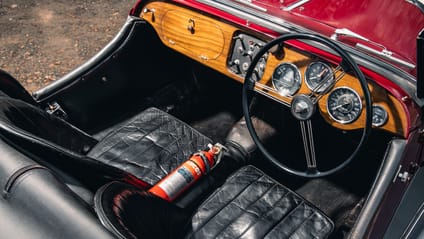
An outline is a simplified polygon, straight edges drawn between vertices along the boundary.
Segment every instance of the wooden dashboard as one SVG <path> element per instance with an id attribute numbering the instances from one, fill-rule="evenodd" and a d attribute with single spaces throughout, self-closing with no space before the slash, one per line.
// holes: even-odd
<path id="1" fill-rule="evenodd" d="M 228 63 L 232 53 L 232 45 L 235 36 L 241 32 L 247 32 L 234 26 L 190 10 L 172 4 L 161 2 L 151 2 L 143 10 L 140 17 L 151 24 L 165 45 L 239 82 L 243 82 L 244 78 L 230 69 Z M 308 65 L 320 58 L 309 53 L 289 47 L 284 47 L 284 56 L 280 58 L 272 54 L 268 56 L 261 79 L 254 89 L 258 92 L 285 104 L 290 104 L 292 97 L 281 96 L 274 88 L 271 81 L 274 70 L 281 62 L 288 62 L 294 64 L 299 68 L 300 73 L 303 77 Z M 382 107 L 387 113 L 387 122 L 377 128 L 379 128 L 404 137 L 407 132 L 407 122 L 406 115 L 401 103 L 384 89 L 369 79 L 368 83 L 374 105 Z M 329 114 L 327 108 L 327 99 L 331 91 L 322 97 L 318 104 L 320 113 L 329 124 L 342 130 L 352 130 L 362 128 L 365 121 L 365 110 L 361 111 L 359 117 L 353 122 L 346 124 L 335 121 Z M 353 75 L 345 74 L 335 85 L 333 89 L 340 87 L 348 87 L 357 92 L 363 101 L 362 91 L 359 83 Z M 308 94 L 312 92 L 303 82 L 297 93 Z M 265 42 L 271 39 L 266 36 L 259 36 L 255 33 L 258 38 Z M 329 63 L 333 69 L 335 66 Z"/>

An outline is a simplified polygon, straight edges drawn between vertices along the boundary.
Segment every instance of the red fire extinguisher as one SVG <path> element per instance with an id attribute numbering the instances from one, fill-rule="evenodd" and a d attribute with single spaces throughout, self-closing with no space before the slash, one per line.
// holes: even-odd
<path id="1" fill-rule="evenodd" d="M 149 192 L 167 201 L 172 202 L 176 198 L 183 192 L 189 188 L 194 182 L 198 181 L 201 177 L 209 172 L 213 167 L 219 163 L 222 153 L 225 147 L 218 143 L 214 145 L 209 145 L 210 150 L 206 151 L 200 151 L 192 155 L 188 160 L 183 163 L 155 185 L 149 189 Z"/>

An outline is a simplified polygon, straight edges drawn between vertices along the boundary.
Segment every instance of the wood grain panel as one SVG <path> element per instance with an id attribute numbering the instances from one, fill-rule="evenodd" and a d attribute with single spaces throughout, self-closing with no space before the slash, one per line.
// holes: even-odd
<path id="1" fill-rule="evenodd" d="M 233 36 L 235 32 L 241 30 L 233 26 L 190 10 L 172 4 L 161 2 L 152 2 L 147 5 L 140 17 L 144 19 L 152 25 L 165 45 L 188 56 L 189 57 L 242 83 L 244 79 L 230 71 L 227 67 L 227 60 L 229 56 Z M 287 62 L 295 64 L 300 70 L 302 77 L 302 83 L 298 94 L 309 94 L 310 90 L 306 85 L 304 79 L 305 71 L 308 65 L 315 61 L 322 60 L 308 53 L 299 51 L 288 47 L 284 47 L 285 54 L 283 59 L 278 59 L 270 53 L 267 63 L 264 74 L 260 82 L 254 89 L 258 92 L 283 103 L 289 105 L 291 101 L 291 97 L 284 97 L 277 93 L 273 88 L 271 80 L 271 76 L 276 66 L 283 62 Z M 379 128 L 403 136 L 407 134 L 407 120 L 402 104 L 385 90 L 369 80 L 369 86 L 373 99 L 373 103 L 379 105 L 388 111 L 388 122 Z M 318 104 L 320 113 L 325 119 L 331 125 L 342 130 L 351 130 L 363 128 L 365 119 L 365 112 L 363 109 L 359 118 L 355 121 L 349 124 L 342 124 L 334 121 L 328 114 L 326 104 L 328 94 L 322 97 Z M 335 87 L 346 86 L 351 88 L 358 92 L 363 102 L 363 94 L 359 83 L 354 76 L 347 74 L 340 80 L 336 83 Z M 190 24 L 194 20 L 194 31 L 190 31 Z M 267 38 L 265 35 L 262 40 Z M 336 65 L 328 64 L 334 67 Z"/>
<path id="2" fill-rule="evenodd" d="M 216 60 L 222 53 L 225 43 L 224 35 L 219 25 L 216 24 L 212 21 L 205 18 L 181 11 L 175 10 L 169 10 L 164 15 L 161 23 L 162 35 L 165 41 L 172 45 L 183 53 L 192 55 L 193 57 L 205 60 Z"/>
<path id="3" fill-rule="evenodd" d="M 229 76 L 233 77 L 235 76 L 226 69 L 226 61 L 233 35 L 237 28 L 220 22 L 193 11 L 176 6 L 168 3 L 160 2 L 152 2 L 147 5 L 141 16 L 154 27 L 163 43 L 169 47 L 186 55 L 195 60 L 204 64 Z M 194 34 L 188 29 L 191 20 L 195 21 Z"/>
<path id="4" fill-rule="evenodd" d="M 286 62 L 294 64 L 298 67 L 302 77 L 302 84 L 297 94 L 310 94 L 311 90 L 307 86 L 304 79 L 306 68 L 311 63 L 323 59 L 320 59 L 307 53 L 304 53 L 290 48 L 284 47 L 285 54 L 283 59 L 277 59 L 273 54 L 269 57 L 264 75 L 260 81 L 263 84 L 268 87 L 257 87 L 258 90 L 266 91 L 271 96 L 289 104 L 291 101 L 291 97 L 284 97 L 279 95 L 278 92 L 272 90 L 273 88 L 271 78 L 274 69 L 283 62 Z M 376 104 L 384 108 L 388 113 L 388 121 L 382 126 L 377 128 L 386 130 L 399 135 L 405 136 L 407 129 L 407 121 L 405 113 L 401 103 L 394 97 L 385 90 L 371 81 L 368 81 L 368 86 L 372 96 L 373 104 Z M 327 109 L 327 104 L 328 94 L 325 94 L 318 103 L 320 112 L 324 119 L 333 126 L 343 130 L 353 130 L 363 128 L 365 120 L 365 110 L 363 109 L 358 119 L 350 124 L 342 124 L 335 121 L 329 116 Z M 334 87 L 335 88 L 343 86 L 351 88 L 357 92 L 360 96 L 364 106 L 364 99 L 362 90 L 359 82 L 356 77 L 349 74 L 346 74 L 343 78 L 338 81 Z M 335 69 L 336 65 L 326 62 L 329 65 Z"/>

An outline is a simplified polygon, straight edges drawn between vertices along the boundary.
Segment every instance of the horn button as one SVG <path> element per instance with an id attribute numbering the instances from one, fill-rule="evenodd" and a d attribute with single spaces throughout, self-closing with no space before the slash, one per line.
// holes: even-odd
<path id="1" fill-rule="evenodd" d="M 303 121 L 308 120 L 311 118 L 315 111 L 315 105 L 309 97 L 305 95 L 301 94 L 302 95 L 296 95 L 293 99 L 291 103 L 291 112 L 294 117 L 299 120 Z"/>

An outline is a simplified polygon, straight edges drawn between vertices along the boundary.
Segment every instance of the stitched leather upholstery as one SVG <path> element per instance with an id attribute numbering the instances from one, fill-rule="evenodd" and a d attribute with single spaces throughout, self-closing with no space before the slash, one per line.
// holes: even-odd
<path id="1" fill-rule="evenodd" d="M 135 176 L 149 184 L 154 184 L 169 172 L 188 158 L 192 153 L 204 148 L 211 142 L 208 138 L 174 117 L 156 108 L 149 108 L 135 116 L 121 126 L 110 132 L 99 141 L 90 135 L 61 119 L 44 111 L 38 107 L 16 99 L 11 98 L 3 94 L 0 98 L 0 134 L 18 146 L 25 144 L 25 150 L 54 166 L 61 166 L 63 171 L 75 171 L 75 167 L 85 173 L 96 175 L 100 170 L 100 177 L 119 179 Z"/>
<path id="2" fill-rule="evenodd" d="M 68 150 L 78 154 L 82 154 L 88 151 L 98 141 L 87 134 L 63 120 L 47 113 L 39 108 L 22 101 L 4 95 L 0 97 L 0 122 L 1 128 L 5 128 L 5 130 L 12 128 L 13 132 L 31 138 L 30 141 L 36 141 L 38 137 L 39 141 L 43 141 L 39 143 L 47 144 L 51 147 L 63 151 Z"/>
<path id="3" fill-rule="evenodd" d="M 298 195 L 277 182 L 253 166 L 246 166 L 236 172 L 219 188 L 197 208 L 192 217 L 188 213 L 173 205 L 139 190 L 117 182 L 109 184 L 96 193 L 95 207 L 104 225 L 121 238 L 250 238 L 327 238 L 331 233 L 334 227 L 332 222 L 329 218 Z M 186 223 L 181 223 L 181 220 L 186 220 Z"/>
<path id="4" fill-rule="evenodd" d="M 134 117 L 123 126 L 110 133 L 97 144 L 88 154 L 88 156 L 95 159 L 123 170 L 130 173 L 148 183 L 153 185 L 188 158 L 193 153 L 201 149 L 204 149 L 211 140 L 176 118 L 156 108 L 149 108 Z"/>
<path id="5" fill-rule="evenodd" d="M 246 166 L 238 171 L 230 177 L 224 185 L 213 193 L 199 208 L 192 218 L 191 228 L 186 238 L 327 238 L 333 229 L 333 223 L 321 212 L 312 206 L 298 195 L 277 182 L 259 170 L 251 166 Z"/>

